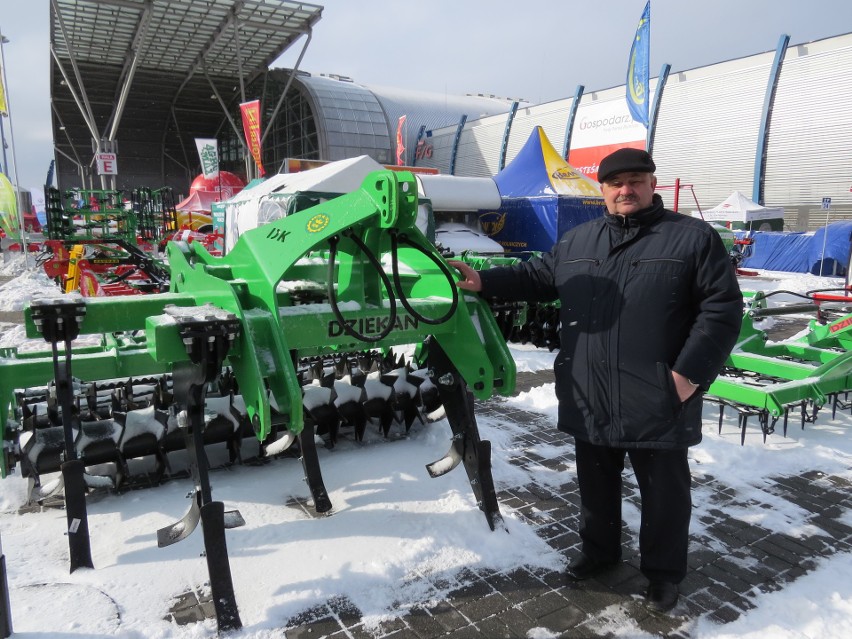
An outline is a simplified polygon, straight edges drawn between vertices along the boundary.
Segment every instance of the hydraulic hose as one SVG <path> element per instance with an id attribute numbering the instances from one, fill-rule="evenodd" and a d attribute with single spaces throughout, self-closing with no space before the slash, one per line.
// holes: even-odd
<path id="1" fill-rule="evenodd" d="M 359 247 L 379 275 L 385 288 L 390 305 L 390 315 L 387 324 L 381 332 L 375 335 L 368 335 L 360 333 L 348 325 L 337 304 L 337 296 L 334 289 L 337 246 L 340 238 L 336 235 L 329 238 L 330 251 L 327 284 L 327 293 L 334 317 L 339 323 L 343 331 L 353 338 L 366 342 L 373 343 L 383 340 L 393 330 L 397 315 L 396 302 L 391 283 L 377 258 L 351 229 L 342 232 Z"/>
<path id="2" fill-rule="evenodd" d="M 459 296 L 454 275 L 442 260 L 438 259 L 432 252 L 411 241 L 403 234 L 398 234 L 395 229 L 390 231 L 392 246 L 391 258 L 393 279 L 401 303 L 408 312 L 419 321 L 429 325 L 437 325 L 446 322 L 455 312 L 458 306 Z M 410 304 L 403 291 L 399 273 L 398 246 L 400 241 L 417 250 L 434 262 L 446 277 L 450 285 L 451 291 L 451 305 L 447 313 L 437 318 L 429 318 L 416 311 Z"/>

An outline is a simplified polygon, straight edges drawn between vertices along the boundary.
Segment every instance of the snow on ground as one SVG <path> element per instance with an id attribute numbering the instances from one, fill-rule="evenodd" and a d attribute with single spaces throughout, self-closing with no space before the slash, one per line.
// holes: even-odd
<path id="1" fill-rule="evenodd" d="M 359 444 L 344 439 L 334 450 L 320 449 L 320 462 L 334 508 L 334 516 L 310 518 L 298 507 L 283 505 L 293 498 L 308 499 L 300 463 L 294 459 L 276 460 L 263 468 L 239 467 L 212 473 L 214 497 L 241 511 L 247 525 L 227 532 L 236 595 L 244 628 L 235 637 L 257 638 L 276 637 L 288 617 L 335 596 L 346 596 L 360 609 L 369 627 L 412 606 L 441 598 L 444 593 L 427 589 L 423 575 L 440 575 L 451 590 L 456 573 L 467 567 L 501 570 L 524 564 L 560 569 L 566 559 L 542 542 L 522 520 L 503 507 L 509 534 L 491 533 L 476 506 L 463 470 L 458 469 L 442 477 L 430 480 L 423 465 L 441 457 L 449 446 L 449 426 L 443 421 L 427 426 L 415 426 L 408 438 Z M 26 496 L 27 482 L 15 474 L 0 482 L 0 531 L 8 570 L 15 635 L 35 639 L 54 637 L 193 638 L 216 636 L 214 621 L 179 627 L 163 620 L 176 596 L 204 584 L 207 578 L 200 531 L 174 546 L 157 549 L 156 531 L 184 515 L 190 481 L 175 480 L 155 489 L 91 498 L 88 507 L 95 570 L 80 570 L 68 575 L 65 513 L 59 509 L 18 515 Z M 775 433 L 764 444 L 755 427 L 742 447 L 733 420 L 717 435 L 717 408 L 705 408 L 705 440 L 691 451 L 693 471 L 723 478 L 747 499 L 767 500 L 766 492 L 756 490 L 763 477 L 816 469 L 852 480 L 852 416 L 826 414 L 802 431 L 794 423 L 786 439 Z M 722 627 L 701 618 L 689 634 L 698 639 L 749 637 L 845 639 L 852 635 L 852 555 L 836 555 L 781 591 L 756 596 L 754 609 Z M 530 426 L 497 424 L 481 417 L 481 436 L 494 442 L 494 475 L 497 486 L 528 481 L 562 483 L 539 468 L 525 470 L 508 463 L 512 434 Z M 53 294 L 48 279 L 23 269 L 0 289 L 2 309 L 20 309 L 28 299 Z M 843 284 L 829 278 L 766 272 L 743 282 L 743 288 L 802 291 Z M 808 535 L 797 506 L 780 500 L 769 508 L 731 514 L 745 519 L 762 517 L 762 524 Z M 508 400 L 527 411 L 555 417 L 553 385 L 547 384 Z M 520 371 L 539 371 L 552 365 L 553 354 L 527 347 L 512 347 Z M 614 621 L 608 630 L 621 637 L 641 637 L 627 622 Z M 23 334 L 5 324 L 0 346 L 19 345 Z M 707 501 L 697 488 L 692 531 L 701 532 L 699 517 Z M 638 527 L 638 513 L 625 506 L 625 519 L 634 532 Z M 553 636 L 543 628 L 530 629 L 529 638 Z M 535 451 L 544 457 L 560 453 L 556 447 Z"/>

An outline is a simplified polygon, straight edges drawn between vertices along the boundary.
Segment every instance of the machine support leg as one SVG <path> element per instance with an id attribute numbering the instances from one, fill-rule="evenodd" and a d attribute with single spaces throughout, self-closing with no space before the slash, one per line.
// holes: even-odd
<path id="1" fill-rule="evenodd" d="M 306 481 L 314 503 L 314 507 L 317 513 L 325 513 L 331 509 L 332 505 L 323 482 L 314 438 L 315 430 L 313 424 L 306 423 L 298 437 L 302 455 L 301 458 Z"/>
<path id="2" fill-rule="evenodd" d="M 13 631 L 7 573 L 5 556 L 2 551 L 2 544 L 0 544 L 0 638 L 4 639 L 11 636 Z"/>
<path id="3" fill-rule="evenodd" d="M 40 330 L 45 340 L 51 343 L 53 359 L 55 390 L 61 410 L 65 443 L 64 450 L 64 461 L 61 466 L 64 488 L 71 574 L 80 567 L 93 568 L 90 545 L 86 498 L 85 465 L 77 456 L 74 432 L 75 422 L 80 421 L 74 406 L 71 365 L 71 343 L 79 334 L 79 325 L 85 313 L 85 304 L 80 300 L 66 301 L 61 297 L 58 302 L 53 300 L 40 300 L 31 304 L 33 321 Z M 64 361 L 60 361 L 58 345 L 61 340 L 64 344 Z"/>
<path id="4" fill-rule="evenodd" d="M 204 409 L 207 385 L 216 378 L 239 328 L 239 324 L 234 316 L 211 307 L 203 310 L 195 309 L 195 315 L 182 315 L 178 308 L 174 312 L 191 362 L 177 362 L 174 367 L 174 399 L 178 410 L 177 421 L 184 433 L 194 487 L 190 509 L 180 521 L 158 531 L 158 544 L 162 547 L 184 539 L 201 523 L 211 591 L 219 632 L 234 630 L 242 627 L 235 596 L 225 537 L 225 529 L 245 524 L 238 511 L 225 512 L 223 502 L 213 501 L 209 475 L 209 464 L 204 447 Z"/>
<path id="5" fill-rule="evenodd" d="M 445 457 L 427 466 L 430 475 L 436 477 L 446 473 L 459 463 L 463 463 L 478 505 L 485 515 L 490 529 L 494 530 L 498 527 L 505 528 L 496 495 L 491 468 L 491 441 L 480 439 L 474 412 L 474 400 L 464 381 L 436 340 L 429 340 L 429 366 L 437 382 L 436 385 L 453 433 L 451 448 Z"/>

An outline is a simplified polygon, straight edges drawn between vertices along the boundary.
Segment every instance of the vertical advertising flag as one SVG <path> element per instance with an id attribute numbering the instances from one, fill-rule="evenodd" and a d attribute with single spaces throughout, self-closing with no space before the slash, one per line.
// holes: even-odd
<path id="1" fill-rule="evenodd" d="M 4 174 L 0 173 L 0 226 L 7 236 L 12 236 L 18 233 L 20 228 L 18 215 L 17 200 L 15 190 L 12 184 Z"/>
<path id="2" fill-rule="evenodd" d="M 3 81 L 3 69 L 0 65 L 0 115 L 7 115 L 8 111 L 7 106 Z"/>
<path id="3" fill-rule="evenodd" d="M 650 0 L 648 0 L 639 22 L 630 53 L 626 83 L 626 98 L 629 110 L 633 119 L 647 127 L 649 126 L 649 69 L 650 47 Z"/>
<path id="4" fill-rule="evenodd" d="M 397 165 L 404 166 L 405 164 L 404 158 L 405 148 L 403 140 L 403 128 L 407 117 L 406 115 L 399 116 L 396 138 L 396 155 Z"/>
<path id="5" fill-rule="evenodd" d="M 258 168 L 260 176 L 264 176 L 265 172 L 263 168 L 260 144 L 260 100 L 256 100 L 240 104 L 245 137 L 250 152 Z"/>
<path id="6" fill-rule="evenodd" d="M 217 143 L 216 139 L 196 138 L 195 140 L 200 160 L 202 172 L 204 178 L 215 178 L 219 172 L 219 163 Z"/>

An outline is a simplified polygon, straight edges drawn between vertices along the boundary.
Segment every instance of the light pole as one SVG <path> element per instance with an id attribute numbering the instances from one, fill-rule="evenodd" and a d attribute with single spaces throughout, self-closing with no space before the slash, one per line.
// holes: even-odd
<path id="1" fill-rule="evenodd" d="M 2 83 L 5 91 L 6 113 L 9 120 L 9 128 L 12 156 L 12 163 L 15 176 L 15 189 L 17 212 L 22 250 L 24 255 L 25 266 L 29 268 L 28 253 L 28 248 L 25 233 L 24 222 L 20 204 L 20 195 L 21 191 L 19 181 L 19 176 L 16 158 L 10 97 L 5 64 L 4 51 L 4 45 L 10 41 L 0 32 L 0 70 L 2 70 Z M 4 159 L 5 157 L 5 138 L 4 141 Z"/>

